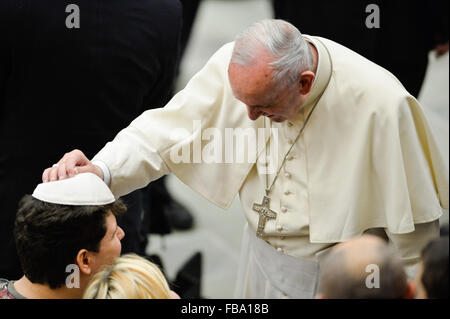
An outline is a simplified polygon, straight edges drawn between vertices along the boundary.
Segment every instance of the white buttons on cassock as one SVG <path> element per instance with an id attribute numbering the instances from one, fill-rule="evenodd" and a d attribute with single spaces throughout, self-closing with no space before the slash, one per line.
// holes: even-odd
<path id="1" fill-rule="evenodd" d="M 276 227 L 278 231 L 282 231 L 283 230 L 283 226 L 281 225 L 277 225 L 277 227 Z"/>
<path id="2" fill-rule="evenodd" d="M 283 175 L 287 178 L 291 178 L 291 174 L 287 172 Z"/>
<path id="3" fill-rule="evenodd" d="M 284 192 L 285 195 L 289 195 L 292 193 L 288 190 Z"/>
<path id="4" fill-rule="evenodd" d="M 288 209 L 284 206 L 282 206 L 281 209 L 282 212 L 285 213 L 286 213 Z"/>

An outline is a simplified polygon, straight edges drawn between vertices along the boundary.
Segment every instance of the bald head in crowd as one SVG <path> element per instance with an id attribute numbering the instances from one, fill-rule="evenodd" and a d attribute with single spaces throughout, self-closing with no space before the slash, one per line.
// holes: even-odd
<path id="1" fill-rule="evenodd" d="M 407 277 L 402 262 L 393 249 L 382 239 L 378 237 L 370 235 L 365 235 L 340 244 L 334 247 L 330 253 L 323 261 L 320 265 L 320 286 L 321 298 L 335 299 L 389 299 L 414 298 L 414 290 L 411 285 L 407 281 Z"/>

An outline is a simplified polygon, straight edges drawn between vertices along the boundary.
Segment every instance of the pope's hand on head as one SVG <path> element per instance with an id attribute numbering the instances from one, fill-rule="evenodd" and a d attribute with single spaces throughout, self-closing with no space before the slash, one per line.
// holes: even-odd
<path id="1" fill-rule="evenodd" d="M 84 173 L 88 172 L 93 173 L 103 179 L 103 172 L 100 167 L 95 165 L 79 150 L 74 150 L 70 152 L 65 154 L 58 163 L 49 168 L 45 169 L 42 175 L 42 181 L 45 182 L 60 180 L 72 177 L 80 173 Z"/>

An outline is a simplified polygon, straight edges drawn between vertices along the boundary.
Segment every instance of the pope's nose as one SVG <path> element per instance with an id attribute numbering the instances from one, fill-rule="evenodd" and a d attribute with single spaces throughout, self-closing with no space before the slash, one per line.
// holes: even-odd
<path id="1" fill-rule="evenodd" d="M 254 121 L 260 117 L 262 113 L 258 110 L 256 109 L 258 108 L 252 107 L 247 105 L 248 117 L 253 121 Z"/>

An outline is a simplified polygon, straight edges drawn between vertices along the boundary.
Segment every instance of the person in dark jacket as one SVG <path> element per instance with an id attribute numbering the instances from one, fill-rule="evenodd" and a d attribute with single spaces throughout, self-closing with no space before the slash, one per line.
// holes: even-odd
<path id="1" fill-rule="evenodd" d="M 0 242 L 0 277 L 12 279 L 20 278 L 21 272 L 13 238 L 13 226 L 19 200 L 24 194 L 29 194 L 40 181 L 42 168 L 56 162 L 62 151 L 79 145 L 80 140 L 84 141 L 83 147 L 89 157 L 146 109 L 165 106 L 173 93 L 173 83 L 179 58 L 182 20 L 182 9 L 178 0 L 100 0 L 50 1 L 2 0 L 0 4 L 0 88 L 0 232 L 4 238 Z M 128 207 L 128 212 L 119 223 L 127 234 L 123 240 L 123 252 L 138 252 L 144 204 L 142 191 L 136 191 L 122 199 Z M 90 120 L 83 119 L 86 113 L 90 113 Z M 27 154 L 34 154 L 31 160 Z"/>

